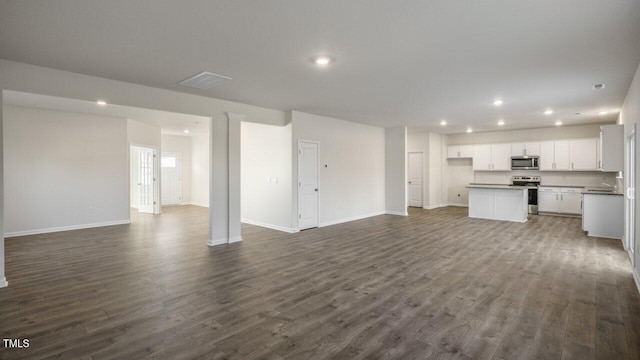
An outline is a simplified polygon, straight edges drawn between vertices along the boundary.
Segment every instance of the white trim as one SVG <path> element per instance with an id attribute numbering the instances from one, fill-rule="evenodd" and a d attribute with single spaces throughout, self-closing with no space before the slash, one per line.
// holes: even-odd
<path id="1" fill-rule="evenodd" d="M 460 203 L 447 203 L 443 205 L 445 206 L 449 206 L 460 207 L 464 207 L 468 208 L 468 204 Z"/>
<path id="2" fill-rule="evenodd" d="M 640 292 L 640 277 L 637 272 L 637 269 L 634 268 L 632 274 L 633 272 L 633 277 L 635 281 L 635 283 L 639 292 Z"/>
<path id="3" fill-rule="evenodd" d="M 299 230 L 291 228 L 284 227 L 265 223 L 251 220 L 247 219 L 241 219 L 241 222 L 244 223 L 252 225 L 271 229 L 285 232 L 290 233 L 294 233 L 299 232 Z"/>
<path id="4" fill-rule="evenodd" d="M 228 241 L 229 244 L 240 242 L 243 240 L 241 235 L 236 237 L 230 238 Z"/>
<path id="5" fill-rule="evenodd" d="M 118 220 L 120 221 L 115 221 L 96 223 L 75 225 L 59 227 L 47 228 L 31 230 L 21 231 L 12 232 L 4 234 L 5 238 L 32 235 L 49 233 L 67 231 L 101 227 L 110 226 L 131 224 L 130 220 Z"/>
<path id="6" fill-rule="evenodd" d="M 392 215 L 404 216 L 408 216 L 408 212 L 394 211 L 386 211 L 385 214 Z"/>
<path id="7" fill-rule="evenodd" d="M 423 207 L 423 209 L 430 210 L 444 207 L 449 206 L 446 204 L 438 204 L 440 205 L 427 206 Z"/>
<path id="8" fill-rule="evenodd" d="M 244 114 L 228 112 L 226 112 L 226 113 L 228 120 L 232 120 L 245 121 L 246 115 Z"/>
<path id="9" fill-rule="evenodd" d="M 407 175 L 405 181 L 407 182 L 406 187 L 406 201 L 408 207 L 410 193 L 409 188 L 409 181 L 408 177 L 409 167 L 409 153 L 422 153 L 422 173 L 421 178 L 422 184 L 422 199 L 421 201 L 423 210 L 427 208 L 423 205 L 427 203 L 426 199 L 425 184 L 426 186 L 425 177 L 426 159 L 424 150 L 408 150 L 406 156 L 406 169 Z"/>
<path id="10" fill-rule="evenodd" d="M 8 286 L 8 282 L 5 277 L 1 277 L 3 278 L 0 278 L 0 288 L 3 288 Z"/>
<path id="11" fill-rule="evenodd" d="M 322 227 L 334 225 L 347 222 L 359 220 L 367 218 L 386 214 L 386 212 L 382 211 L 378 211 L 380 212 L 376 212 L 368 214 L 362 215 L 346 218 L 325 222 L 319 224 L 319 227 Z"/>
<path id="12" fill-rule="evenodd" d="M 207 241 L 207 245 L 210 246 L 214 246 L 223 245 L 228 243 L 228 239 L 227 238 L 223 238 L 221 239 L 211 240 L 211 239 Z"/>
<path id="13" fill-rule="evenodd" d="M 184 204 L 185 205 L 191 205 L 198 206 L 202 207 L 209 208 L 209 204 L 205 203 L 193 202 L 189 202 Z"/>
<path id="14" fill-rule="evenodd" d="M 301 143 L 306 143 L 315 144 L 317 147 L 317 186 L 318 186 L 316 215 L 317 219 L 317 226 L 320 227 L 320 193 L 321 189 L 320 174 L 321 169 L 320 158 L 320 141 L 298 139 L 297 144 L 296 155 L 295 153 L 297 168 L 296 181 L 298 185 L 294 185 L 296 189 L 296 197 L 297 203 L 296 207 L 297 211 L 297 228 L 299 232 L 300 226 L 300 218 L 301 214 L 300 209 L 300 174 L 301 170 L 299 164 L 300 166 L 300 149 Z"/>

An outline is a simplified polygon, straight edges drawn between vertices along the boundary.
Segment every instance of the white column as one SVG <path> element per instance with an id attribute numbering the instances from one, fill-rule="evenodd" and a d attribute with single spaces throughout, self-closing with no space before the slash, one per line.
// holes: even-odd
<path id="1" fill-rule="evenodd" d="M 3 96 L 2 87 L 0 87 L 0 288 L 5 287 L 8 285 L 5 274 L 4 240 L 4 187 L 3 180 L 4 178 L 3 173 L 4 169 L 3 158 Z"/>
<path id="2" fill-rule="evenodd" d="M 229 243 L 242 241 L 241 232 L 241 140 L 241 123 L 245 118 L 245 114 L 227 113 L 229 134 L 228 143 L 228 161 L 229 159 L 228 174 L 229 193 L 228 201 L 229 207 L 228 211 L 229 219 L 228 227 L 229 231 Z"/>
<path id="3" fill-rule="evenodd" d="M 210 205 L 209 209 L 210 219 L 210 232 L 207 245 L 214 246 L 236 242 L 242 240 L 240 232 L 240 124 L 245 115 L 239 114 L 227 113 L 225 117 L 212 117 L 210 131 Z"/>
<path id="4" fill-rule="evenodd" d="M 209 161 L 210 165 L 210 197 L 209 204 L 210 230 L 209 239 L 206 245 L 214 246 L 228 243 L 229 236 L 228 227 L 229 222 L 228 219 L 228 120 L 225 118 L 220 118 L 212 117 L 210 125 L 210 157 Z"/>
<path id="5" fill-rule="evenodd" d="M 406 190 L 407 186 L 406 161 L 406 146 L 407 138 L 406 127 L 385 128 L 385 201 L 387 214 L 407 216 L 407 195 Z"/>

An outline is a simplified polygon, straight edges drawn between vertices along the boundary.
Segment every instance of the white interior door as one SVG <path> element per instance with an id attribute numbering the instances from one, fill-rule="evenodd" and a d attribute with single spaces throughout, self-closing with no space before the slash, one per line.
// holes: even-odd
<path id="1" fill-rule="evenodd" d="M 154 186 L 155 182 L 154 173 L 154 150 L 149 148 L 139 148 L 138 151 L 139 156 L 138 161 L 138 178 L 139 212 L 146 213 L 154 213 L 155 207 L 155 202 L 154 195 L 155 191 Z"/>
<path id="2" fill-rule="evenodd" d="M 412 207 L 423 207 L 423 152 L 409 152 L 408 157 L 408 195 L 409 193 L 408 205 Z"/>
<path id="3" fill-rule="evenodd" d="M 298 148 L 298 184 L 299 188 L 298 193 L 298 226 L 300 230 L 318 227 L 318 193 L 319 189 L 318 166 L 319 145 L 316 143 L 300 141 Z"/>
<path id="4" fill-rule="evenodd" d="M 625 172 L 626 176 L 626 192 L 625 197 L 627 204 L 627 214 L 625 234 L 626 240 L 626 245 L 631 254 L 632 263 L 636 261 L 634 256 L 636 243 L 635 234 L 635 188 L 636 178 L 635 174 L 636 148 L 636 128 L 634 123 L 632 130 L 627 137 L 627 142 L 626 150 L 627 160 Z"/>
<path id="5" fill-rule="evenodd" d="M 182 203 L 182 192 L 183 188 L 182 177 L 182 155 L 178 152 L 162 152 L 161 161 L 161 191 L 162 205 L 178 205 Z"/>

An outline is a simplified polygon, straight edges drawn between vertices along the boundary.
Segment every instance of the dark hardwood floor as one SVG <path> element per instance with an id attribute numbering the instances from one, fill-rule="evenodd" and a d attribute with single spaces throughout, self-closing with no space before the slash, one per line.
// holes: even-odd
<path id="1" fill-rule="evenodd" d="M 481 359 L 640 359 L 640 298 L 631 274 L 631 265 L 619 241 L 584 237 L 579 219 L 536 216 L 524 224 L 468 219 L 464 208 L 428 210 L 411 209 L 409 217 L 383 216 L 292 234 L 288 234 L 252 226 L 243 226 L 244 243 L 207 248 L 207 209 L 189 206 L 166 208 L 163 216 L 135 215 L 131 225 L 6 239 L 8 289 L 0 289 L 0 337 L 30 339 L 28 349 L 0 349 L 0 358 L 119 359 L 260 359 L 419 359 L 442 358 Z"/>

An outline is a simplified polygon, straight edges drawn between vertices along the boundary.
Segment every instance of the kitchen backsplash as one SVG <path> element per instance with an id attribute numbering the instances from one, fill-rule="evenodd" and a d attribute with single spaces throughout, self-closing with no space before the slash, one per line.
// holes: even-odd
<path id="1" fill-rule="evenodd" d="M 616 177 L 617 173 L 587 172 L 544 172 L 520 170 L 522 171 L 488 172 L 474 172 L 474 183 L 491 184 L 510 184 L 512 175 L 530 175 L 541 176 L 541 185 L 598 186 L 620 186 L 619 180 Z"/>

